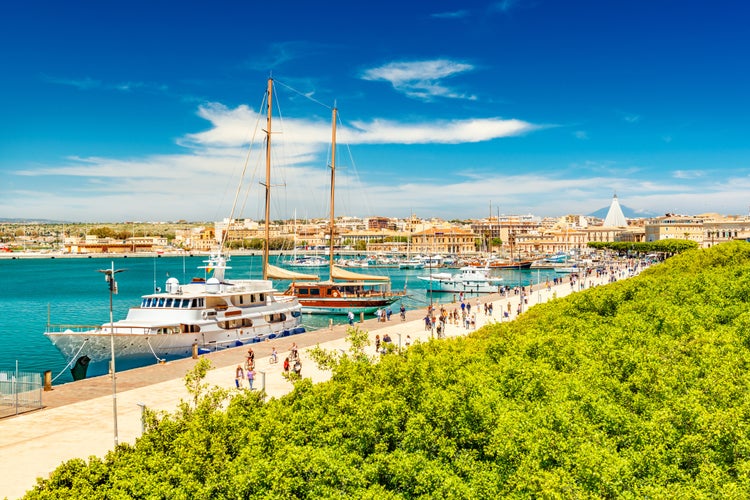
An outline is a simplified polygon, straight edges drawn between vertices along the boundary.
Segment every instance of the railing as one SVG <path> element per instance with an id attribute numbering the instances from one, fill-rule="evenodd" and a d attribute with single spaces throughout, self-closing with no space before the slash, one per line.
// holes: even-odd
<path id="1" fill-rule="evenodd" d="M 75 332 L 83 332 L 100 329 L 102 325 L 101 324 L 97 325 L 68 324 L 67 324 L 46 324 L 46 331 L 52 333 L 60 333 L 69 330 Z"/>
<path id="2" fill-rule="evenodd" d="M 109 324 L 95 325 L 50 325 L 47 325 L 46 333 L 62 333 L 71 332 L 77 334 L 82 334 L 91 333 L 91 335 L 110 335 L 112 331 Z M 148 326 L 130 326 L 114 325 L 114 332 L 115 336 L 126 335 L 152 335 L 165 333 L 158 331 L 152 331 L 152 328 Z"/>
<path id="3" fill-rule="evenodd" d="M 0 418 L 19 414 L 24 412 L 36 410 L 42 408 L 42 390 L 43 386 L 41 374 L 37 373 L 10 371 L 0 371 Z"/>

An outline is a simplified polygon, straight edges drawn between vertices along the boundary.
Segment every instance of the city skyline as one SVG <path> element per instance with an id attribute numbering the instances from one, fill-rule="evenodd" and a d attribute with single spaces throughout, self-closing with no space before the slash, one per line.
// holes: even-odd
<path id="1" fill-rule="evenodd" d="M 233 217 L 263 219 L 258 149 L 247 155 L 248 138 L 257 133 L 266 79 L 272 74 L 281 117 L 274 117 L 274 164 L 271 219 L 324 217 L 328 212 L 330 109 L 335 104 L 340 112 L 336 213 L 405 218 L 412 213 L 449 219 L 486 218 L 490 204 L 498 214 L 585 215 L 608 206 L 614 194 L 643 214 L 747 214 L 750 158 L 743 118 L 748 115 L 748 71 L 740 63 L 750 41 L 736 2 L 703 5 L 675 2 L 611 4 L 589 1 L 570 3 L 515 0 L 409 5 L 383 1 L 375 8 L 341 1 L 322 6 L 298 2 L 258 7 L 230 2 L 169 4 L 138 1 L 122 4 L 42 1 L 4 5 L 0 34 L 5 49 L 0 56 L 7 77 L 0 82 L 4 118 L 0 132 L 0 218 L 112 222 L 131 220 L 220 220 L 229 216 L 246 156 L 250 194 L 240 193 Z"/>

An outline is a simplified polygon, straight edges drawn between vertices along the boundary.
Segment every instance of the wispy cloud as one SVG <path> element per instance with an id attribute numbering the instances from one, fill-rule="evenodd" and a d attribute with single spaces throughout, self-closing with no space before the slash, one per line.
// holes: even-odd
<path id="1" fill-rule="evenodd" d="M 356 121 L 338 128 L 339 141 L 348 144 L 446 144 L 472 143 L 519 135 L 548 127 L 520 120 L 491 117 L 460 120 L 432 120 L 425 122 L 402 122 L 386 119 L 376 119 L 369 121 Z M 191 147 L 210 148 L 235 148 L 247 143 L 251 135 L 264 124 L 257 115 L 245 105 L 232 109 L 216 102 L 200 106 L 198 115 L 211 123 L 211 127 L 203 132 L 186 135 L 181 144 Z M 288 144 L 294 142 L 296 147 L 308 147 L 315 145 L 322 148 L 330 142 L 329 124 L 324 121 L 286 117 L 283 122 L 284 141 Z M 250 123 L 257 123 L 255 131 L 249 130 Z"/>
<path id="2" fill-rule="evenodd" d="M 502 0 L 492 4 L 492 9 L 496 11 L 507 12 L 518 6 L 521 2 L 518 0 Z"/>
<path id="3" fill-rule="evenodd" d="M 442 80 L 473 70 L 474 66 L 470 64 L 446 59 L 435 59 L 437 60 L 416 61 L 394 62 L 364 71 L 361 77 L 365 80 L 389 82 L 396 90 L 410 97 L 429 101 L 437 97 L 461 99 L 475 99 L 475 96 L 462 93 L 443 85 Z"/>
<path id="4" fill-rule="evenodd" d="M 342 135 L 352 143 L 362 143 L 375 144 L 379 143 L 402 144 L 446 144 L 473 143 L 519 135 L 543 128 L 543 126 L 532 124 L 521 120 L 494 118 L 483 118 L 479 119 L 431 121 L 427 123 L 399 123 L 388 120 L 375 120 L 367 123 L 361 122 L 354 123 L 356 130 L 347 131 Z"/>
<path id="5" fill-rule="evenodd" d="M 588 140 L 589 138 L 588 133 L 582 130 L 578 130 L 573 133 L 575 138 L 581 140 Z"/>
<path id="6" fill-rule="evenodd" d="M 672 172 L 672 176 L 677 179 L 695 179 L 704 177 L 706 174 L 706 172 L 701 170 L 677 170 Z"/>
<path id="7" fill-rule="evenodd" d="M 67 78 L 55 77 L 47 75 L 42 75 L 42 78 L 47 82 L 59 85 L 74 87 L 83 90 L 88 90 L 98 88 L 102 86 L 102 82 L 100 80 L 96 80 L 89 77 L 74 79 L 76 78 Z"/>
<path id="8" fill-rule="evenodd" d="M 443 12 L 431 14 L 430 18 L 431 17 L 441 19 L 459 19 L 468 17 L 470 15 L 470 11 L 466 10 L 457 10 L 455 11 Z"/>
<path id="9" fill-rule="evenodd" d="M 316 43 L 307 41 L 285 41 L 270 44 L 264 54 L 262 50 L 260 54 L 244 62 L 241 66 L 258 71 L 267 71 L 278 68 L 289 62 L 295 61 L 315 55 L 323 54 L 330 50 L 332 46 L 327 44 Z"/>
<path id="10" fill-rule="evenodd" d="M 626 122 L 633 124 L 638 123 L 642 119 L 641 115 L 629 112 L 621 111 L 616 111 L 616 112 L 620 118 Z"/>
<path id="11" fill-rule="evenodd" d="M 185 218 L 200 220 L 226 217 L 235 186 L 229 191 L 227 179 L 239 179 L 243 164 L 251 165 L 245 185 L 257 187 L 265 152 L 258 137 L 251 141 L 253 135 L 261 136 L 266 119 L 244 105 L 232 108 L 214 102 L 198 107 L 198 114 L 211 125 L 205 131 L 184 136 L 178 142 L 186 148 L 184 154 L 154 155 L 125 159 L 98 157 L 70 157 L 59 163 L 16 171 L 15 175 L 58 179 L 54 190 L 42 195 L 42 187 L 37 185 L 35 199 L 46 200 L 34 208 L 43 213 L 56 203 L 69 207 L 69 216 L 88 221 L 93 214 L 100 220 L 124 218 L 145 220 Z M 330 123 L 325 119 L 302 119 L 288 116 L 275 127 L 274 185 L 284 185 L 284 201 L 274 201 L 284 206 L 276 211 L 279 217 L 289 217 L 294 209 L 304 210 L 312 216 L 321 216 L 321 195 L 311 199 L 311 192 L 324 193 L 327 186 L 327 173 L 322 170 L 330 144 Z M 342 144 L 443 144 L 474 143 L 527 133 L 544 127 L 523 121 L 495 118 L 402 123 L 392 120 L 377 119 L 340 126 L 338 136 Z M 381 184 L 380 180 L 365 185 L 356 172 L 344 168 L 339 174 L 337 194 L 352 201 L 343 207 L 348 213 L 361 215 L 370 214 L 372 209 L 369 199 L 377 200 L 378 208 L 393 205 L 392 214 L 407 213 L 412 199 L 415 207 L 424 202 L 425 209 L 435 201 L 432 195 L 425 197 L 425 184 L 403 184 L 395 191 L 391 183 Z M 444 193 L 445 198 L 456 201 L 446 212 L 476 205 L 476 195 L 496 196 L 493 175 L 463 176 L 454 183 L 446 184 L 443 178 L 427 182 L 430 193 Z M 184 199 L 204 199 L 207 193 L 214 193 L 214 203 L 209 207 L 217 213 L 205 214 L 206 206 L 185 207 Z M 0 208 L 13 206 L 21 197 L 20 190 L 0 199 Z M 84 207 L 81 201 L 111 210 L 110 214 Z M 452 189 L 460 190 L 460 195 L 450 195 Z M 179 179 L 174 179 L 173 172 L 181 172 Z M 255 149 L 247 152 L 250 141 Z M 540 181 L 535 177 L 528 185 Z"/>
<path id="12" fill-rule="evenodd" d="M 110 83 L 88 77 L 80 78 L 65 78 L 43 75 L 43 79 L 48 82 L 53 84 L 67 86 L 76 88 L 80 90 L 90 90 L 95 89 L 114 90 L 124 92 L 130 92 L 139 90 L 153 92 L 165 92 L 169 90 L 167 85 L 150 82 L 132 81 Z"/>

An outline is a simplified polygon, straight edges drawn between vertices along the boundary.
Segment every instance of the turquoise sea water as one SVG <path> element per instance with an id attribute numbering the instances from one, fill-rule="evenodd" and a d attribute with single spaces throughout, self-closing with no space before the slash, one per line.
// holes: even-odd
<path id="1" fill-rule="evenodd" d="M 19 370 L 34 372 L 52 371 L 56 384 L 72 381 L 65 360 L 43 334 L 49 316 L 51 324 L 85 324 L 98 325 L 109 321 L 109 291 L 103 275 L 96 270 L 114 267 L 125 271 L 116 275 L 119 291 L 113 298 L 113 315 L 115 320 L 123 318 L 129 308 L 139 304 L 141 295 L 152 292 L 156 286 L 163 288 L 168 277 L 177 277 L 182 284 L 197 276 L 203 276 L 203 270 L 199 269 L 205 258 L 201 256 L 185 257 L 49 258 L 18 257 L 14 259 L 0 259 L 0 337 L 3 341 L 0 351 L 0 370 L 15 370 L 17 361 Z M 354 271 L 391 276 L 393 290 L 408 290 L 403 302 L 407 309 L 424 308 L 431 300 L 423 282 L 416 277 L 429 274 L 429 270 L 405 270 L 389 268 L 365 268 Z M 524 285 L 554 277 L 554 270 L 494 270 L 509 286 Z M 259 278 L 261 274 L 261 259 L 257 256 L 234 256 L 229 263 L 233 268 L 227 271 L 227 278 Z M 327 326 L 331 317 L 337 323 L 346 323 L 346 316 L 303 315 L 303 323 L 309 330 Z M 451 302 L 454 295 L 435 293 L 432 298 L 434 302 Z M 288 282 L 277 282 L 276 289 L 285 290 Z M 324 279 L 327 269 L 314 270 Z"/>

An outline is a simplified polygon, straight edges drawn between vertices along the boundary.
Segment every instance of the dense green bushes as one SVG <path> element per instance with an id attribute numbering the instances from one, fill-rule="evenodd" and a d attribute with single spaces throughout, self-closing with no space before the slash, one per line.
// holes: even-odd
<path id="1" fill-rule="evenodd" d="M 733 243 L 680 254 L 634 278 L 534 307 L 517 321 L 485 328 L 466 338 L 415 345 L 404 355 L 387 355 L 376 365 L 351 354 L 341 359 L 332 382 L 312 386 L 308 380 L 299 381 L 293 394 L 264 404 L 257 394 L 242 393 L 223 406 L 224 392 L 195 389 L 196 399 L 171 416 L 152 417 L 148 433 L 133 446 L 122 445 L 104 459 L 70 460 L 27 496 L 31 498 L 107 497 L 210 498 L 574 498 L 578 497 L 737 498 L 750 495 L 750 350 L 750 244 Z"/>

